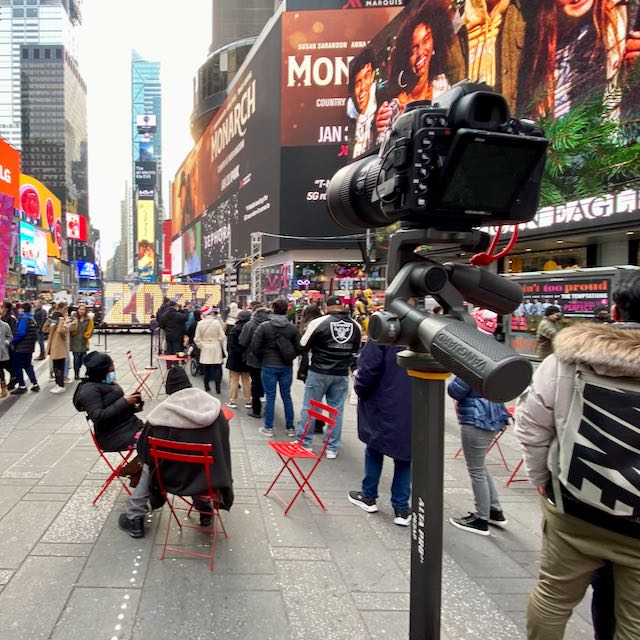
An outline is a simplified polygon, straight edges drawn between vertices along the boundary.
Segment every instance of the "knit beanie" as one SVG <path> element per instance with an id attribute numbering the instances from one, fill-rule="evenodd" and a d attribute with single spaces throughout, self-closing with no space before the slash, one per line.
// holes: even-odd
<path id="1" fill-rule="evenodd" d="M 168 372 L 165 386 L 167 395 L 170 395 L 181 390 L 192 387 L 191 383 L 185 369 L 179 366 L 174 366 Z"/>

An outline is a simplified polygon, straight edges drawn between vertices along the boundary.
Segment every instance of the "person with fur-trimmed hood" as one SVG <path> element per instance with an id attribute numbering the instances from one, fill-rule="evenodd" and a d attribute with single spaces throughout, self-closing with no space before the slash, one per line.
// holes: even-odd
<path id="1" fill-rule="evenodd" d="M 615 638 L 640 638 L 640 474 L 640 285 L 640 273 L 635 273 L 620 282 L 613 292 L 612 324 L 583 322 L 562 330 L 554 339 L 554 353 L 544 360 L 535 373 L 532 384 L 519 400 L 516 412 L 516 433 L 522 445 L 529 477 L 540 493 L 544 522 L 541 561 L 538 584 L 530 596 L 528 610 L 528 640 L 560 640 L 574 608 L 582 599 L 594 573 L 609 563 L 614 577 Z"/>
<path id="2" fill-rule="evenodd" d="M 144 464 L 141 479 L 130 499 L 128 510 L 120 515 L 119 527 L 135 538 L 144 537 L 144 517 L 148 511 L 147 503 L 150 497 L 153 505 L 161 503 L 154 466 L 148 442 L 150 436 L 172 441 L 211 444 L 214 462 L 211 468 L 211 487 L 220 491 L 220 507 L 228 510 L 232 506 L 233 497 L 228 419 L 219 400 L 202 390 L 193 388 L 186 372 L 182 367 L 174 367 L 167 373 L 166 390 L 168 397 L 148 414 L 147 422 L 138 442 L 138 453 Z M 208 483 L 203 465 L 194 465 L 177 462 L 162 461 L 162 481 L 167 492 L 175 495 L 194 496 L 194 505 L 200 513 L 200 525 L 206 527 L 212 525 L 212 508 L 208 500 L 196 497 L 208 493 Z"/>

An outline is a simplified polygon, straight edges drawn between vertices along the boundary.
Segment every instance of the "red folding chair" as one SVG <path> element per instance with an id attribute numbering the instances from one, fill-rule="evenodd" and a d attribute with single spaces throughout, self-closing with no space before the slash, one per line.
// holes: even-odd
<path id="1" fill-rule="evenodd" d="M 265 496 L 269 494 L 286 468 L 298 486 L 298 490 L 286 507 L 284 514 L 286 516 L 299 495 L 308 489 L 323 510 L 327 509 L 309 482 L 310 478 L 320 463 L 326 451 L 331 435 L 336 423 L 336 418 L 339 412 L 334 408 L 311 399 L 304 431 L 299 441 L 295 442 L 276 442 L 270 441 L 266 443 L 276 452 L 283 464 L 279 472 L 264 494 Z M 304 449 L 302 445 L 308 431 L 316 420 L 322 420 L 327 426 L 324 444 L 321 453 L 317 455 Z M 316 460 L 311 469 L 306 475 L 296 461 L 298 459 Z M 274 492 L 277 498 L 284 504 L 287 503 Z"/>
<path id="2" fill-rule="evenodd" d="M 115 467 L 105 454 L 106 453 L 99 445 L 95 434 L 94 425 L 87 414 L 86 418 L 91 436 L 94 444 L 100 456 L 110 470 L 110 474 L 103 484 L 99 492 L 93 500 L 91 504 L 95 505 L 116 477 L 128 495 L 132 495 L 130 490 L 120 473 L 124 467 L 130 460 L 132 456 L 136 451 L 135 447 L 125 451 L 110 452 L 116 453 L 120 456 L 120 460 Z"/>
<path id="3" fill-rule="evenodd" d="M 222 533 L 227 538 L 227 534 L 219 512 L 220 496 L 218 491 L 213 489 L 211 485 L 211 468 L 214 463 L 211 444 L 179 442 L 150 437 L 148 441 L 151 455 L 153 460 L 160 490 L 170 509 L 162 552 L 160 559 L 164 559 L 167 551 L 189 555 L 193 557 L 205 557 L 210 559 L 210 571 L 214 572 L 214 562 L 215 546 L 217 533 Z M 197 497 L 205 500 L 209 500 L 212 505 L 212 523 L 209 528 L 211 537 L 209 554 L 194 552 L 181 548 L 169 546 L 168 540 L 172 519 L 177 523 L 181 533 L 183 526 L 201 531 L 204 527 L 181 523 L 177 511 L 186 511 L 188 519 L 194 507 L 193 501 L 184 496 L 178 496 L 187 507 L 175 506 L 175 500 L 176 496 L 172 494 L 169 500 L 162 478 L 161 467 L 162 460 L 192 464 L 203 465 L 207 481 L 208 493 Z M 216 523 L 220 524 L 221 529 L 219 532 Z"/>
<path id="4" fill-rule="evenodd" d="M 153 399 L 153 394 L 147 383 L 148 379 L 152 374 L 152 370 L 138 370 L 136 369 L 131 350 L 128 350 L 126 355 L 131 373 L 138 384 L 133 393 L 137 393 L 146 392 L 150 399 Z"/>
<path id="5" fill-rule="evenodd" d="M 495 446 L 501 459 L 501 462 L 487 463 L 487 466 L 502 464 L 507 471 L 511 471 L 503 452 L 499 441 L 506 431 L 506 426 L 496 434 L 486 452 L 488 454 Z M 453 460 L 458 459 L 463 450 L 461 446 L 453 456 Z M 506 408 L 513 418 L 515 407 L 510 407 Z"/>

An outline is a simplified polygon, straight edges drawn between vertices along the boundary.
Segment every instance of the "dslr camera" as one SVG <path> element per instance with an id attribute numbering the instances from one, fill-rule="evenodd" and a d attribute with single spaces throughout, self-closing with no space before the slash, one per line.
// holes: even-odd
<path id="1" fill-rule="evenodd" d="M 512 225 L 530 221 L 535 216 L 545 155 L 548 143 L 541 128 L 531 121 L 511 117 L 506 99 L 486 85 L 462 81 L 433 102 L 413 102 L 396 120 L 378 151 L 340 169 L 330 181 L 327 198 L 330 215 L 337 225 L 350 229 L 381 227 L 400 221 L 411 227 L 439 229 L 445 231 L 466 231 L 476 227 L 501 224 Z"/>

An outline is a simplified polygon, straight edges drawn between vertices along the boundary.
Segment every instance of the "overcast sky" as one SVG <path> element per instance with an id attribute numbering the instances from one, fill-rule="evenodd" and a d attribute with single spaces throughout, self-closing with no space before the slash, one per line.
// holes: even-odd
<path id="1" fill-rule="evenodd" d="M 189 130 L 189 119 L 193 106 L 192 83 L 195 72 L 206 58 L 212 35 L 211 0 L 108 0 L 85 0 L 83 4 L 83 25 L 80 32 L 80 66 L 87 85 L 88 103 L 89 177 L 90 212 L 93 225 L 101 229 L 103 266 L 120 238 L 120 202 L 124 195 L 125 181 L 131 181 L 131 129 L 130 122 L 131 102 L 130 73 L 131 52 L 134 48 L 145 58 L 161 62 L 163 105 L 163 140 L 164 188 L 165 204 L 169 195 L 167 183 L 193 145 Z"/>

